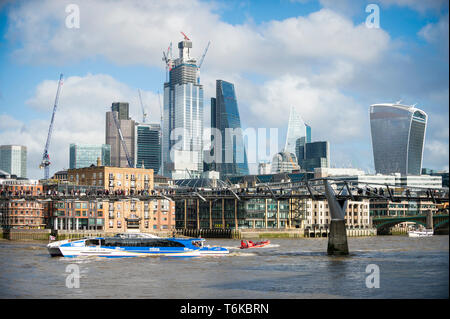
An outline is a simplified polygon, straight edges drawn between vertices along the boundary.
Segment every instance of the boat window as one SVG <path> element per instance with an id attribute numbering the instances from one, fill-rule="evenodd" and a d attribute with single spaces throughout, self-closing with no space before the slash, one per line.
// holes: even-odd
<path id="1" fill-rule="evenodd" d="M 85 241 L 85 246 L 98 246 L 100 243 L 99 239 L 89 239 Z"/>
<path id="2" fill-rule="evenodd" d="M 115 237 L 113 238 L 106 238 L 104 242 L 104 246 L 117 247 L 186 247 L 182 243 L 175 241 L 163 239 L 143 238 L 119 238 Z"/>

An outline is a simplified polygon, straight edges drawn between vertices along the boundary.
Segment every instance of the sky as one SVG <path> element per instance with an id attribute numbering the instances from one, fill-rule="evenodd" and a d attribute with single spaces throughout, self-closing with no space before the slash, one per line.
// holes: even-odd
<path id="1" fill-rule="evenodd" d="M 43 178 L 43 172 L 38 168 L 44 149 L 60 72 L 64 77 L 49 153 L 51 161 L 50 174 L 69 167 L 69 143 L 105 143 L 105 113 L 114 101 L 130 102 L 130 116 L 139 122 L 142 118 L 138 89 L 141 93 L 150 122 L 160 122 L 160 107 L 158 93 L 162 92 L 166 74 L 162 53 L 172 41 L 177 56 L 176 43 L 184 38 L 179 31 L 186 33 L 193 42 L 192 56 L 200 58 L 207 44 L 211 43 L 201 69 L 201 81 L 205 90 L 205 126 L 209 126 L 209 101 L 215 94 L 215 83 L 218 78 L 234 83 L 243 128 L 278 128 L 278 152 L 284 146 L 290 107 L 294 106 L 312 129 L 312 141 L 330 141 L 330 166 L 360 168 L 370 173 L 374 172 L 369 116 L 369 105 L 377 103 L 393 103 L 401 100 L 403 104 L 414 105 L 429 115 L 422 167 L 441 170 L 449 170 L 449 14 L 447 0 L 416 1 L 412 0 L 258 0 L 240 1 L 170 0 L 158 1 L 126 0 L 52 0 L 14 1 L 2 0 L 0 4 L 0 144 L 16 144 L 28 146 L 28 178 Z M 379 25 L 374 27 L 373 10 L 365 10 L 369 4 L 376 4 L 379 14 Z M 74 17 L 75 11 L 71 5 L 75 5 L 79 13 L 79 25 Z M 255 164 L 250 166 L 251 173 L 257 172 Z"/>

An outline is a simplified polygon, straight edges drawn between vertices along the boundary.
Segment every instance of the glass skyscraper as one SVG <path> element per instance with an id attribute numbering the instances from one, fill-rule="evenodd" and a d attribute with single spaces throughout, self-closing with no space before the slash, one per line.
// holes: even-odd
<path id="1" fill-rule="evenodd" d="M 290 107 L 290 111 L 286 141 L 284 149 L 285 152 L 296 154 L 296 147 L 299 139 L 303 138 L 303 143 L 305 143 L 307 138 L 307 127 L 309 127 L 309 140 L 310 138 L 310 127 L 306 125 L 300 115 L 294 107 Z"/>
<path id="2" fill-rule="evenodd" d="M 159 124 L 137 124 L 136 127 L 136 156 L 136 167 L 139 168 L 153 169 L 154 170 L 154 174 L 158 174 L 161 164 L 161 128 Z"/>
<path id="3" fill-rule="evenodd" d="M 0 169 L 12 175 L 16 175 L 18 177 L 23 178 L 27 178 L 27 150 L 26 146 L 14 145 L 0 145 Z"/>
<path id="4" fill-rule="evenodd" d="M 235 176 L 248 175 L 249 173 L 247 158 L 241 126 L 240 118 L 234 85 L 232 83 L 221 80 L 216 80 L 216 98 L 211 98 L 211 129 L 218 129 L 221 133 L 222 141 L 216 141 L 212 140 L 212 146 L 215 143 L 221 143 L 221 147 L 214 147 L 214 150 L 221 149 L 221 156 L 216 156 L 220 159 L 220 163 L 215 163 L 215 170 L 220 172 L 220 178 L 224 179 Z"/>
<path id="5" fill-rule="evenodd" d="M 199 176 L 203 169 L 203 146 L 202 142 L 203 128 L 203 87 L 199 82 L 199 72 L 196 59 L 189 56 L 192 42 L 186 39 L 178 43 L 179 53 L 178 59 L 168 61 L 169 70 L 169 81 L 164 84 L 164 101 L 162 139 L 163 157 L 162 175 L 176 179 L 181 179 Z"/>
<path id="6" fill-rule="evenodd" d="M 327 141 L 318 141 L 302 144 L 297 142 L 297 148 L 298 162 L 301 168 L 309 172 L 314 171 L 314 168 L 325 168 L 329 167 L 330 160 L 329 142 Z"/>
<path id="7" fill-rule="evenodd" d="M 423 153 L 427 120 L 427 114 L 423 111 L 413 106 L 408 106 L 397 104 L 375 104 L 370 106 L 370 117 L 372 141 L 375 169 L 377 173 L 383 174 L 400 173 L 404 175 L 421 175 Z"/>
<path id="8" fill-rule="evenodd" d="M 70 160 L 69 167 L 71 169 L 76 169 L 81 168 L 88 167 L 92 165 L 97 165 L 97 159 L 100 158 L 102 166 L 110 166 L 111 156 L 111 146 L 107 144 L 70 144 L 70 152 L 69 156 Z"/>

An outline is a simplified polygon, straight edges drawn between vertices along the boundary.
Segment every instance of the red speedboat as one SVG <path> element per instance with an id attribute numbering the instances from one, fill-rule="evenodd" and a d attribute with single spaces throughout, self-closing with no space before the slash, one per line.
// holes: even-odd
<path id="1" fill-rule="evenodd" d="M 241 244 L 240 248 L 242 249 L 251 248 L 256 248 L 263 247 L 269 244 L 270 244 L 270 240 L 255 242 L 247 240 L 241 240 Z"/>

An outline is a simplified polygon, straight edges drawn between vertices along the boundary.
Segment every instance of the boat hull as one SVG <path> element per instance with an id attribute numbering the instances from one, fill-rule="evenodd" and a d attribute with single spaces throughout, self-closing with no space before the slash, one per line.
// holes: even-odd
<path id="1" fill-rule="evenodd" d="M 416 238 L 421 237 L 429 237 L 433 236 L 434 233 L 433 230 L 426 230 L 424 231 L 409 231 L 408 234 L 409 237 L 412 237 Z"/>

